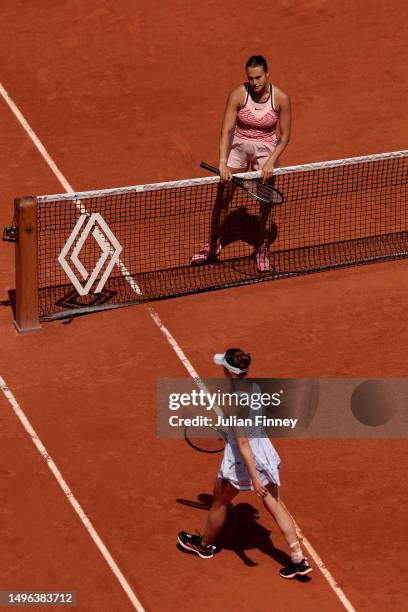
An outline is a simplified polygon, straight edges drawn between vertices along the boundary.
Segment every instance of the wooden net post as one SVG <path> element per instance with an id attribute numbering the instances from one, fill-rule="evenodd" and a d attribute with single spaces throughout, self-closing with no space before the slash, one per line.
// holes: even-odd
<path id="1" fill-rule="evenodd" d="M 19 333 L 27 333 L 41 330 L 39 319 L 38 294 L 38 246 L 37 237 L 38 233 L 37 212 L 37 200 L 27 196 L 15 199 L 15 222 L 18 232 L 15 251 L 16 289 L 16 299 L 14 325 Z"/>

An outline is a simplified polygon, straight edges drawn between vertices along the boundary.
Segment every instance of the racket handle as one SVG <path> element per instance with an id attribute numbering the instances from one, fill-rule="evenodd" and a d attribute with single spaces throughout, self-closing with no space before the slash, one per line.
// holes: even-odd
<path id="1" fill-rule="evenodd" d="M 219 175 L 220 173 L 219 169 L 213 166 L 208 164 L 205 162 L 201 162 L 199 166 L 207 170 L 208 170 L 213 173 Z"/>

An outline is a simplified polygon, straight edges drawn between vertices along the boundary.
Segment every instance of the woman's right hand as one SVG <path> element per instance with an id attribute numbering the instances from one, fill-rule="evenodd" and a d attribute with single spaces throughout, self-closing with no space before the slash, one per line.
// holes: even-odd
<path id="1" fill-rule="evenodd" d="M 222 182 L 227 181 L 231 181 L 232 179 L 232 175 L 229 169 L 228 168 L 227 163 L 223 161 L 222 160 L 219 164 L 220 178 Z"/>

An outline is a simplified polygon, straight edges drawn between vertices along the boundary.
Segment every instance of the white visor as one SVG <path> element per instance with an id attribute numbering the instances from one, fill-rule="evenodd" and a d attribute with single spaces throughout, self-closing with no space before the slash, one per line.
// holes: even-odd
<path id="1" fill-rule="evenodd" d="M 226 369 L 235 374 L 239 374 L 246 373 L 248 369 L 240 369 L 230 365 L 226 360 L 225 357 L 225 353 L 223 354 L 215 354 L 213 360 L 214 358 L 214 363 L 218 365 L 223 365 Z"/>

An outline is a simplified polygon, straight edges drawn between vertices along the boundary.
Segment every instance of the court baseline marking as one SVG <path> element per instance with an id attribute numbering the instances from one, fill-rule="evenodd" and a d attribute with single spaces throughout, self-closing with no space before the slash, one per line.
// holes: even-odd
<path id="1" fill-rule="evenodd" d="M 144 608 L 124 576 L 107 548 L 80 504 L 75 497 L 52 458 L 23 411 L 11 391 L 2 377 L 0 375 L 0 388 L 26 431 L 57 481 L 63 492 L 70 503 L 112 571 L 136 610 L 139 612 L 144 612 Z"/>
<path id="2" fill-rule="evenodd" d="M 138 612 L 143 612 L 143 607 L 99 536 L 63 478 L 57 467 L 50 457 L 41 441 L 35 432 L 26 416 L 18 404 L 13 395 L 6 385 L 5 381 L 0 376 L 0 387 L 18 417 L 58 482 L 63 491 L 84 525 L 89 532 L 93 540 Z M 67 193 L 75 191 L 49 154 L 40 140 L 0 81 L 0 94 L 18 121 L 32 141 L 43 158 Z M 205 389 L 205 385 L 197 372 L 172 334 L 162 322 L 159 315 L 153 307 L 146 305 L 145 307 L 154 322 L 166 339 L 189 374 L 199 388 Z M 310 543 L 302 533 L 299 527 L 295 522 L 298 535 L 302 540 L 304 547 L 344 607 L 349 612 L 356 612 L 347 597 L 323 562 L 321 558 Z"/>

